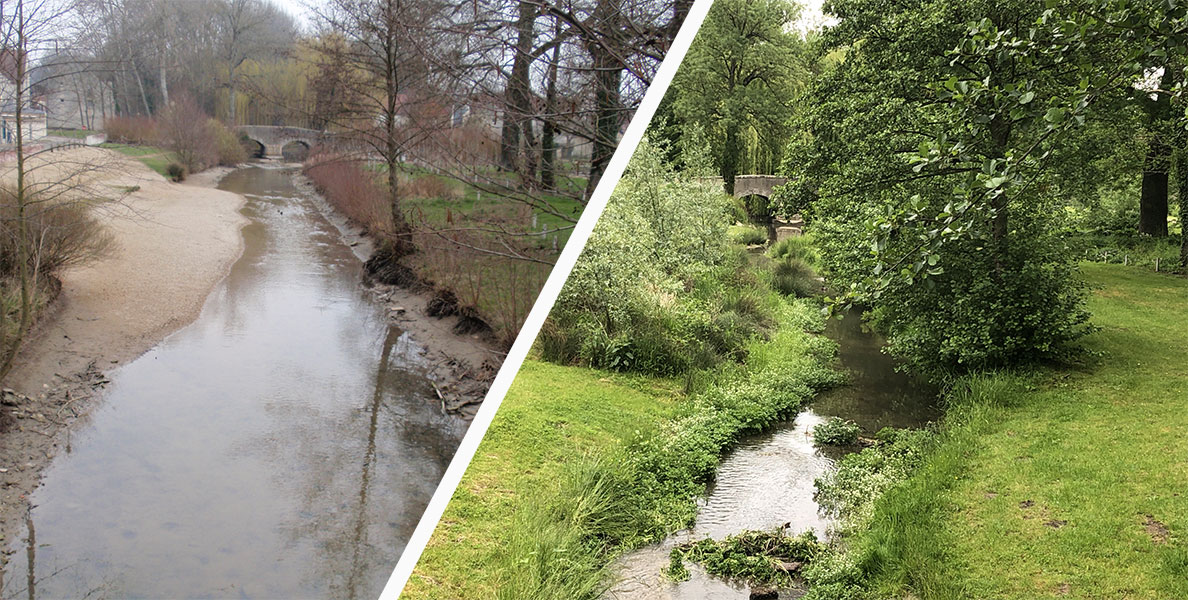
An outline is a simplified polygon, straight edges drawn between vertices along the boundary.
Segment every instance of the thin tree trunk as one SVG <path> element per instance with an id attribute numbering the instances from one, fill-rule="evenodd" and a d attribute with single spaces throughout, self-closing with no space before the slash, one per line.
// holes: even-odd
<path id="1" fill-rule="evenodd" d="M 1184 144 L 1174 155 L 1174 165 L 1178 196 L 1180 206 L 1179 211 L 1179 217 L 1181 225 L 1180 266 L 1184 277 L 1188 278 L 1188 144 Z"/>
<path id="2" fill-rule="evenodd" d="M 556 153 L 555 137 L 556 131 L 555 120 L 557 112 L 557 85 L 559 66 L 559 59 L 560 43 L 553 47 L 552 57 L 547 75 L 545 113 L 542 133 L 541 156 L 541 184 L 544 189 L 552 191 L 556 189 Z M 560 21 L 555 26 L 554 39 L 559 38 L 561 33 Z"/>
<path id="3" fill-rule="evenodd" d="M 1168 164 L 1172 149 L 1156 135 L 1149 144 L 1144 166 L 1140 204 L 1140 212 L 1138 228 L 1139 233 L 1159 237 L 1166 237 L 1168 233 L 1167 225 L 1168 205 Z"/>
<path id="4" fill-rule="evenodd" d="M 592 65 L 594 70 L 596 123 L 585 200 L 589 199 L 605 171 L 617 146 L 620 121 L 619 117 L 622 110 L 620 92 L 623 64 L 608 46 L 616 43 L 620 15 L 612 0 L 599 0 L 593 15 L 596 31 L 602 34 L 600 39 L 587 40 L 587 48 L 592 58 Z"/>
<path id="5" fill-rule="evenodd" d="M 167 71 L 164 59 L 163 57 L 159 69 L 159 79 L 160 91 L 162 99 L 162 107 L 165 107 L 169 105 L 169 96 L 167 78 Z"/>

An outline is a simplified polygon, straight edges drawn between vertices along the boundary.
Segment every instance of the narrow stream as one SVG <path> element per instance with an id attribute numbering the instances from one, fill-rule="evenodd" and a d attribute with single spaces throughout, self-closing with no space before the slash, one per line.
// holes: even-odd
<path id="1" fill-rule="evenodd" d="M 842 320 L 830 319 L 825 334 L 839 343 L 839 365 L 850 373 L 850 383 L 821 394 L 793 420 L 768 432 L 746 438 L 722 460 L 715 483 L 700 507 L 693 527 L 662 542 L 625 555 L 616 566 L 618 581 L 606 596 L 615 600 L 745 600 L 750 597 L 748 584 L 711 577 L 697 565 L 687 564 L 692 577 L 686 582 L 672 582 L 663 576 L 672 547 L 688 541 L 710 537 L 720 539 L 745 530 L 773 529 L 788 523 L 793 534 L 812 529 L 823 540 L 832 522 L 814 502 L 814 480 L 830 471 L 841 454 L 834 449 L 818 449 L 812 444 L 811 429 L 831 415 L 856 421 L 869 436 L 884 427 L 918 427 L 940 416 L 934 390 L 919 380 L 895 371 L 895 362 L 881 351 L 883 340 L 865 328 L 856 312 Z M 782 592 L 780 598 L 799 596 L 795 589 Z"/>
<path id="2" fill-rule="evenodd" d="M 441 413 L 421 369 L 420 346 L 386 321 L 383 309 L 358 288 L 359 262 L 319 210 L 317 200 L 305 197 L 293 186 L 291 170 L 255 166 L 236 170 L 219 187 L 246 195 L 245 253 L 209 297 L 199 318 L 132 363 L 113 371 L 105 399 L 45 473 L 44 485 L 35 492 L 26 537 L 12 544 L 0 591 L 3 598 L 237 597 L 242 598 L 376 598 L 463 435 L 464 424 Z"/>

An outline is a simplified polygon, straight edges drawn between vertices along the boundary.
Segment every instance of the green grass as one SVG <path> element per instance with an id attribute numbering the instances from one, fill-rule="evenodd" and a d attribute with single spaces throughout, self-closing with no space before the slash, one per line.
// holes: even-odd
<path id="1" fill-rule="evenodd" d="M 779 331 L 769 339 L 751 342 L 746 365 L 730 363 L 703 375 L 704 382 L 693 395 L 682 397 L 674 380 L 633 376 L 532 361 L 526 362 L 445 513 L 403 596 L 407 598 L 532 598 L 536 600 L 574 600 L 598 598 L 606 581 L 605 569 L 619 552 L 656 540 L 690 524 L 696 510 L 695 498 L 704 492 L 717 467 L 720 454 L 744 433 L 759 431 L 794 414 L 816 389 L 838 382 L 838 375 L 825 366 L 836 350 L 832 341 L 805 332 L 822 327 L 819 305 L 804 300 L 783 304 Z"/>
<path id="2" fill-rule="evenodd" d="M 555 488 L 569 474 L 569 467 L 591 453 L 608 453 L 625 445 L 639 432 L 648 431 L 674 415 L 678 406 L 679 386 L 672 381 L 568 367 L 528 360 L 523 366 L 475 456 L 402 596 L 406 598 L 493 598 L 497 573 L 492 567 L 499 563 L 507 548 L 516 511 L 525 497 Z"/>
<path id="3" fill-rule="evenodd" d="M 1188 335 L 1188 280 L 1116 265 L 1085 264 L 1087 280 L 1099 287 L 1089 300 L 1094 322 L 1101 329 L 1085 342 L 1096 357 L 1085 367 L 1044 370 L 1029 374 L 982 374 L 960 382 L 952 396 L 943 441 L 920 472 L 879 500 L 872 528 L 853 540 L 880 591 L 897 598 L 909 593 L 921 599 L 987 598 L 1028 600 L 1037 598 L 1156 599 L 1188 597 Z"/>
<path id="4" fill-rule="evenodd" d="M 177 161 L 176 156 L 172 153 L 157 147 L 122 144 L 109 142 L 101 145 L 101 147 L 111 149 L 125 155 L 136 159 L 163 176 L 169 178 L 166 169 L 169 164 Z"/>

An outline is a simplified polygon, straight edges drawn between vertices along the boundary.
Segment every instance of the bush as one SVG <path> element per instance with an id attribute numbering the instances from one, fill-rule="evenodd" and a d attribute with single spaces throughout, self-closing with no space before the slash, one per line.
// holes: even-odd
<path id="1" fill-rule="evenodd" d="M 170 162 L 166 167 L 166 174 L 171 181 L 178 182 L 184 181 L 187 174 L 187 170 L 185 166 L 176 162 Z"/>
<path id="2" fill-rule="evenodd" d="M 157 120 L 157 131 L 161 145 L 174 153 L 179 161 L 189 173 L 199 172 L 219 163 L 219 150 L 215 136 L 208 124 L 209 118 L 193 100 L 186 96 L 181 96 L 161 112 Z"/>
<path id="3" fill-rule="evenodd" d="M 319 154 L 310 158 L 303 167 L 304 174 L 310 178 L 321 195 L 335 208 L 370 234 L 379 235 L 391 231 L 392 223 L 385 186 L 376 180 L 376 174 L 364 168 L 360 161 L 333 155 Z"/>
<path id="4" fill-rule="evenodd" d="M 813 238 L 808 235 L 802 235 L 785 238 L 774 244 L 768 251 L 768 256 L 777 260 L 792 258 L 797 259 L 812 267 L 820 266 L 820 256 L 814 244 Z"/>
<path id="5" fill-rule="evenodd" d="M 766 232 L 759 228 L 751 226 L 732 226 L 729 232 L 732 241 L 742 245 L 755 245 L 766 244 L 768 238 Z"/>
<path id="6" fill-rule="evenodd" d="M 208 128 L 216 149 L 217 157 L 217 164 L 224 166 L 234 166 L 247 161 L 249 157 L 245 148 L 236 134 L 221 122 L 214 118 L 208 120 Z"/>
<path id="7" fill-rule="evenodd" d="M 27 207 L 25 221 L 28 239 L 37 241 L 35 252 L 29 255 L 29 270 L 37 269 L 41 274 L 50 276 L 67 267 L 86 263 L 106 255 L 113 248 L 114 240 L 91 215 L 87 205 L 75 203 L 53 203 L 34 194 L 26 198 Z M 0 278 L 11 278 L 17 275 L 19 263 L 16 194 L 12 187 L 0 185 L 0 271 Z"/>
<path id="8" fill-rule="evenodd" d="M 722 359 L 740 357 L 746 342 L 771 321 L 770 305 L 756 297 L 743 299 L 738 291 L 755 285 L 744 252 L 732 250 L 726 242 L 728 197 L 707 186 L 678 178 L 659 161 L 660 152 L 653 146 L 644 142 L 633 158 L 628 175 L 621 181 L 557 301 L 539 343 L 548 360 L 672 376 L 715 364 Z"/>
<path id="9" fill-rule="evenodd" d="M 857 443 L 861 429 L 855 422 L 837 417 L 831 417 L 813 428 L 814 443 L 818 445 L 851 446 Z"/>
<path id="10" fill-rule="evenodd" d="M 156 122 L 152 117 L 144 116 L 113 116 L 107 118 L 104 123 L 104 128 L 108 141 L 132 144 L 155 144 L 158 139 Z"/>

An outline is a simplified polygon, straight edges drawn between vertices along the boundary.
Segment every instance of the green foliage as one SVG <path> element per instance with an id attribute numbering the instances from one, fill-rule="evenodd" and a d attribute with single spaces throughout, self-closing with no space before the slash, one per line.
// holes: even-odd
<path id="1" fill-rule="evenodd" d="M 758 227 L 748 226 L 731 226 L 729 229 L 729 235 L 732 241 L 738 244 L 745 245 L 757 245 L 766 244 L 768 238 L 766 232 Z"/>
<path id="2" fill-rule="evenodd" d="M 822 509 L 840 518 L 848 529 L 863 528 L 871 518 L 876 500 L 890 488 L 901 483 L 919 467 L 935 437 L 935 433 L 925 430 L 897 430 L 888 428 L 876 433 L 877 445 L 846 455 L 839 464 L 837 469 L 816 480 L 816 500 Z"/>
<path id="3" fill-rule="evenodd" d="M 714 149 L 713 170 L 729 181 L 744 169 L 766 173 L 777 164 L 787 130 L 785 125 L 789 112 L 788 98 L 792 95 L 805 71 L 805 44 L 789 27 L 799 16 L 799 6 L 786 0 L 718 0 L 712 6 L 669 91 L 676 130 L 682 140 L 679 144 L 684 156 L 685 136 L 692 137 L 691 147 L 703 147 L 699 138 L 708 138 L 706 147 Z M 700 168 L 704 154 L 698 151 L 696 161 Z"/>
<path id="4" fill-rule="evenodd" d="M 767 255 L 776 260 L 792 258 L 797 259 L 812 267 L 820 266 L 820 255 L 815 245 L 815 239 L 809 235 L 787 237 L 774 244 L 768 251 Z"/>
<path id="5" fill-rule="evenodd" d="M 793 256 L 785 256 L 774 263 L 772 274 L 772 287 L 777 291 L 786 296 L 801 297 L 813 297 L 821 295 L 823 288 L 818 276 L 806 262 Z"/>
<path id="6" fill-rule="evenodd" d="M 687 578 L 688 573 L 683 564 L 684 559 L 704 566 L 709 574 L 722 577 L 739 578 L 754 582 L 782 585 L 792 585 L 793 578 L 789 571 L 781 566 L 788 563 L 810 564 L 825 551 L 825 547 L 811 530 L 792 537 L 781 529 L 771 531 L 745 531 L 720 540 L 708 538 L 679 545 L 671 550 L 671 564 L 666 572 L 674 581 Z"/>
<path id="7" fill-rule="evenodd" d="M 679 156 L 683 166 L 682 172 L 690 177 L 711 177 L 716 175 L 713 151 L 704 128 L 701 123 L 694 122 L 688 125 L 679 139 Z"/>
<path id="8" fill-rule="evenodd" d="M 626 176 L 622 179 L 560 295 L 537 344 L 547 360 L 621 370 L 673 375 L 713 365 L 722 360 L 741 358 L 751 337 L 765 334 L 779 301 L 743 292 L 758 284 L 744 253 L 727 244 L 727 197 L 709 186 L 682 179 L 661 163 L 662 150 L 645 141 L 638 149 Z"/>
<path id="9" fill-rule="evenodd" d="M 831 417 L 813 428 L 814 444 L 821 445 L 847 446 L 855 445 L 861 432 L 861 428 L 855 422 L 837 417 Z"/>
<path id="10" fill-rule="evenodd" d="M 821 76 L 800 105 L 796 123 L 806 134 L 794 138 L 786 153 L 785 172 L 792 181 L 779 195 L 785 213 L 811 206 L 813 228 L 824 264 L 842 304 L 860 303 L 873 307 L 874 323 L 886 334 L 892 350 L 914 368 L 936 374 L 1063 358 L 1086 331 L 1085 293 L 1075 274 L 1075 257 L 1061 237 L 1069 191 L 1085 189 L 1064 184 L 1072 163 L 1089 161 L 1100 147 L 1071 144 L 1060 134 L 1085 118 L 1056 108 L 1081 84 L 1057 67 L 1064 60 L 1060 53 L 1004 51 L 1001 39 L 1021 33 L 1008 27 L 1040 19 L 1043 6 L 1019 0 L 993 4 L 974 1 L 888 5 L 868 0 L 844 0 L 833 6 L 842 21 L 826 33 L 826 49 L 848 49 L 847 59 Z M 1059 155 L 1063 159 L 1039 161 L 1040 155 Z M 1028 47 L 1043 43 L 1038 38 L 1020 42 Z"/>
<path id="11" fill-rule="evenodd" d="M 185 166 L 176 162 L 170 162 L 165 166 L 166 175 L 171 181 L 178 182 L 184 181 L 187 174 L 187 170 Z"/>

